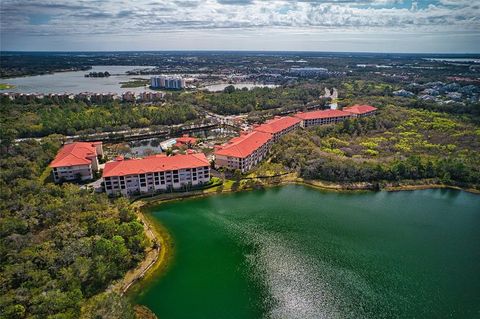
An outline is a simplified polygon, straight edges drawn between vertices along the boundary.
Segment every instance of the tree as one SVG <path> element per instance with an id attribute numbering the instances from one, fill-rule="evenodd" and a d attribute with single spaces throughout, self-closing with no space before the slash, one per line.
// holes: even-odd
<path id="1" fill-rule="evenodd" d="M 2 125 L 0 129 L 0 151 L 3 147 L 7 153 L 10 146 L 15 139 L 15 138 L 18 134 L 17 130 L 9 128 L 7 128 Z"/>
<path id="2" fill-rule="evenodd" d="M 233 173 L 234 179 L 237 181 L 241 180 L 242 176 L 242 173 L 240 169 L 235 169 Z"/>
<path id="3" fill-rule="evenodd" d="M 235 92 L 235 87 L 233 85 L 229 85 L 225 87 L 224 90 L 225 93 L 230 93 L 228 94 Z"/>
<path id="4" fill-rule="evenodd" d="M 125 198 L 112 202 L 103 194 L 93 194 L 72 184 L 59 185 L 42 183 L 37 179 L 54 156 L 60 144 L 55 138 L 47 138 L 44 142 L 26 141 L 11 145 L 9 152 L 0 154 L 0 252 L 0 276 L 2 284 L 0 288 L 0 318 L 79 318 L 80 309 L 90 297 L 101 292 L 114 280 L 119 278 L 127 271 L 132 268 L 144 257 L 145 249 L 149 244 L 144 232 L 142 223 L 138 222 L 133 209 Z"/>
<path id="5" fill-rule="evenodd" d="M 109 293 L 102 293 L 93 297 L 82 307 L 81 312 L 80 319 L 135 319 L 135 313 L 130 303 L 124 298 L 115 293 L 111 292 Z"/>

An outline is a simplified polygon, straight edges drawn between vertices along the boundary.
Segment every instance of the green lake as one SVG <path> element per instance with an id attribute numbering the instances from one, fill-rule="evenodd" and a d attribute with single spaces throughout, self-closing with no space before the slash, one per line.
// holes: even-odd
<path id="1" fill-rule="evenodd" d="M 270 189 L 170 202 L 150 209 L 152 216 L 168 229 L 173 239 L 173 255 L 167 271 L 138 287 L 131 297 L 135 302 L 146 305 L 162 319 L 187 318 L 448 318 L 480 318 L 480 196 L 460 191 L 448 190 L 421 190 L 417 191 L 348 193 L 323 192 L 306 187 L 293 185 Z"/>

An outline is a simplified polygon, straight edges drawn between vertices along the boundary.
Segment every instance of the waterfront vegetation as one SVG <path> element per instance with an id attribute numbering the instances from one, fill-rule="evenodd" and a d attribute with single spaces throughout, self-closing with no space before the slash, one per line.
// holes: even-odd
<path id="1" fill-rule="evenodd" d="M 15 87 L 16 86 L 5 83 L 0 83 L 0 90 L 4 90 L 11 89 Z"/>
<path id="2" fill-rule="evenodd" d="M 0 260 L 0 318 L 101 318 L 108 314 L 111 318 L 134 318 L 134 311 L 128 300 L 113 292 L 105 292 L 106 288 L 115 280 L 120 278 L 144 258 L 144 252 L 149 243 L 144 233 L 142 224 L 138 221 L 134 211 L 126 199 L 112 201 L 102 194 L 93 194 L 72 184 L 59 185 L 45 184 L 41 181 L 42 173 L 61 145 L 55 138 L 46 138 L 41 142 L 31 141 L 1 146 L 0 165 Z"/>
<path id="3" fill-rule="evenodd" d="M 335 182 L 371 182 L 434 179 L 443 184 L 480 187 L 480 130 L 467 119 L 429 111 L 408 109 L 394 106 L 383 107 L 374 117 L 346 121 L 337 125 L 317 127 L 305 130 L 298 130 L 289 134 L 273 147 L 272 162 L 279 163 L 292 170 L 297 171 L 302 178 L 323 180 Z"/>
<path id="4" fill-rule="evenodd" d="M 121 88 L 129 88 L 144 87 L 150 83 L 150 80 L 148 79 L 138 78 L 134 78 L 130 81 L 126 82 L 120 82 L 121 86 Z"/>

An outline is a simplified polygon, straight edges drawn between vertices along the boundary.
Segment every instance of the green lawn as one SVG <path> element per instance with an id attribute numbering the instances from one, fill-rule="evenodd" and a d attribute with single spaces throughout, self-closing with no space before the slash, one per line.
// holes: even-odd
<path id="1" fill-rule="evenodd" d="M 3 90 L 15 88 L 15 86 L 10 84 L 4 83 L 0 83 L 0 90 Z"/>

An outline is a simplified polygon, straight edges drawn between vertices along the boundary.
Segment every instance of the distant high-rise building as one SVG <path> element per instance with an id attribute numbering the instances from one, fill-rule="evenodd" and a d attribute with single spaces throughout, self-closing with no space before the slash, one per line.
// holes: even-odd
<path id="1" fill-rule="evenodd" d="M 183 89 L 185 86 L 185 81 L 184 79 L 180 77 L 170 76 L 153 76 L 155 77 L 151 77 L 151 87 L 154 88 L 176 89 Z"/>

